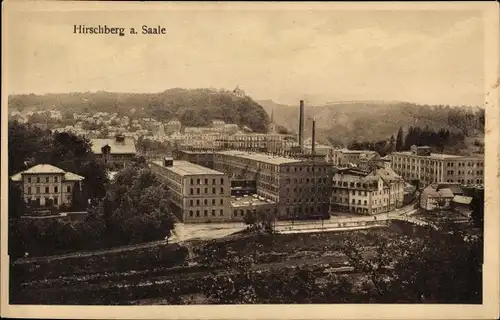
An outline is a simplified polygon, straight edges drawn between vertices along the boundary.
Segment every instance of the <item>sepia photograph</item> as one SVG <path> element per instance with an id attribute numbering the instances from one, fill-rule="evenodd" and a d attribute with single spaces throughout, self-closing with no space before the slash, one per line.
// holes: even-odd
<path id="1" fill-rule="evenodd" d="M 361 5 L 314 3 L 126 3 L 9 1 L 3 6 L 2 145 L 2 307 L 69 307 L 144 306 L 237 306 L 241 317 L 255 318 L 244 306 L 273 306 L 276 317 L 289 305 L 350 305 L 352 316 L 361 307 L 434 305 L 436 309 L 463 304 L 462 316 L 487 305 L 490 318 L 498 316 L 498 226 L 499 214 L 498 117 L 498 6 L 493 3 L 412 6 L 377 3 Z M 377 317 L 377 309 L 358 317 Z M 403 317 L 427 317 L 424 311 Z M 328 311 L 318 317 L 341 316 Z M 74 311 L 65 317 L 85 316 Z M 193 317 L 204 317 L 199 310 Z"/>

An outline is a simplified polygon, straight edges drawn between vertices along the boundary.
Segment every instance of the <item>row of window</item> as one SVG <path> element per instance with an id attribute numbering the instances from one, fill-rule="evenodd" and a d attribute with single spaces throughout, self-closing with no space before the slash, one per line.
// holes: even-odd
<path id="1" fill-rule="evenodd" d="M 208 205 L 208 199 L 204 199 L 203 203 L 204 205 Z M 213 204 L 211 205 L 216 205 L 216 200 L 214 199 L 212 199 L 211 203 Z M 198 198 L 196 201 L 196 205 L 198 206 L 200 205 L 200 201 Z M 190 200 L 190 206 L 193 206 L 195 202 L 193 201 L 195 200 Z M 222 199 L 220 199 L 220 205 L 224 205 L 224 200 Z"/>
<path id="2" fill-rule="evenodd" d="M 476 174 L 477 175 L 483 175 L 483 171 L 482 170 L 476 171 L 478 172 L 472 171 L 467 171 L 467 173 L 464 171 L 458 170 L 457 174 L 460 175 L 464 174 L 472 175 Z M 447 175 L 454 175 L 454 170 L 448 170 L 447 173 Z"/>
<path id="3" fill-rule="evenodd" d="M 195 214 L 191 209 L 189 212 L 189 216 L 192 217 L 195 215 Z M 208 210 L 204 210 L 203 215 L 203 216 L 207 217 L 208 215 Z M 216 216 L 216 210 L 211 210 L 211 214 L 212 216 Z M 200 217 L 200 210 L 196 210 L 196 216 L 196 217 Z M 222 209 L 219 211 L 219 215 L 222 216 L 224 215 L 224 213 Z"/>
<path id="4" fill-rule="evenodd" d="M 333 185 L 336 185 L 345 187 L 349 187 L 354 188 L 352 187 L 361 188 L 367 189 L 365 188 L 369 187 L 377 187 L 377 183 L 374 183 L 369 185 L 365 183 L 359 183 L 351 182 L 349 183 L 345 181 L 333 180 Z"/>
<path id="5" fill-rule="evenodd" d="M 191 195 L 195 194 L 194 192 L 194 188 L 190 188 L 190 195 Z M 212 189 L 212 193 L 210 194 L 216 194 L 216 188 L 214 187 Z M 224 189 L 222 186 L 220 189 L 220 194 L 224 194 Z M 200 188 L 196 188 L 196 194 L 198 194 L 199 196 L 200 192 Z M 204 194 L 208 194 L 208 188 L 204 188 Z"/>
<path id="6" fill-rule="evenodd" d="M 55 205 L 59 204 L 59 200 L 57 197 L 53 198 L 45 197 L 44 200 L 45 200 L 45 204 L 52 202 Z M 41 197 L 32 197 L 25 200 L 27 201 L 36 202 L 34 203 L 40 204 Z M 70 202 L 71 200 L 71 196 L 67 196 L 66 198 L 67 202 Z"/>
<path id="7" fill-rule="evenodd" d="M 465 184 L 474 184 L 474 179 L 469 179 L 467 180 L 463 179 L 459 179 L 455 182 Z M 483 184 L 483 180 L 481 179 L 476 179 L 475 182 L 477 184 Z M 453 179 L 449 179 L 445 181 L 448 182 L 454 183 L 455 181 Z"/>
<path id="8" fill-rule="evenodd" d="M 305 213 L 322 213 L 322 211 L 321 207 L 294 207 L 293 210 L 290 210 L 290 208 L 286 208 L 286 214 L 289 215 L 290 215 L 291 211 L 295 214 L 299 213 L 300 214 L 304 212 Z"/>
<path id="9" fill-rule="evenodd" d="M 293 183 L 321 183 L 319 184 L 328 182 L 327 181 L 327 178 L 316 178 L 318 179 L 310 178 L 304 178 L 306 179 L 298 178 L 300 179 L 294 178 L 293 180 L 288 178 L 284 180 L 286 183 L 290 183 L 293 181 Z"/>
<path id="10" fill-rule="evenodd" d="M 304 190 L 306 192 L 308 192 L 310 189 L 310 192 L 322 192 L 326 189 L 325 188 L 317 187 L 312 187 L 310 188 L 293 188 L 293 192 L 302 192 Z M 289 193 L 290 193 L 291 188 L 286 188 L 286 192 Z"/>
<path id="11" fill-rule="evenodd" d="M 202 179 L 196 179 L 196 184 L 199 185 L 201 184 L 208 185 L 209 181 L 209 179 L 205 178 L 202 182 Z M 195 184 L 194 181 L 195 183 L 194 179 L 190 179 L 190 184 L 193 185 Z M 220 180 L 220 184 L 224 184 L 224 178 L 221 178 Z M 212 179 L 212 184 L 216 184 L 216 178 Z"/>
<path id="12" fill-rule="evenodd" d="M 286 199 L 286 203 L 288 204 L 293 203 L 307 203 L 322 202 L 322 199 L 320 198 L 299 198 L 301 199 L 294 198 L 293 201 L 289 199 Z"/>
<path id="13" fill-rule="evenodd" d="M 50 188 L 48 187 L 44 187 L 46 188 L 42 189 L 39 187 L 35 187 L 36 194 L 43 193 L 50 193 Z M 53 189 L 53 193 L 58 193 L 59 191 L 58 187 L 56 186 L 54 186 Z M 32 194 L 32 187 L 28 187 L 27 190 L 27 194 Z M 67 186 L 66 191 L 67 193 L 71 192 L 71 186 Z M 45 192 L 42 191 L 45 190 Z"/>
<path id="14" fill-rule="evenodd" d="M 333 196 L 332 198 L 332 202 L 345 203 L 349 203 L 349 202 L 348 198 L 345 198 Z M 351 204 L 355 204 L 359 205 L 363 204 L 364 205 L 368 205 L 368 201 L 366 200 L 360 200 L 352 199 L 351 202 Z M 388 202 L 386 198 L 379 200 L 374 199 L 371 204 L 382 204 Z"/>
<path id="15" fill-rule="evenodd" d="M 41 179 L 40 177 L 36 177 L 36 183 L 41 183 Z M 50 178 L 49 177 L 45 177 L 45 182 L 48 183 L 50 182 Z M 32 177 L 28 177 L 28 179 L 27 177 L 28 183 L 32 183 Z M 54 178 L 54 182 L 58 183 L 58 178 L 60 177 L 55 176 Z"/>

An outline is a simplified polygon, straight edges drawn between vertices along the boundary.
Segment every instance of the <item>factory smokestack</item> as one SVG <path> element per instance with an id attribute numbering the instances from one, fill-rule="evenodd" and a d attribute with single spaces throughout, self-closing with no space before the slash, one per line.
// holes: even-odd
<path id="1" fill-rule="evenodd" d="M 299 144 L 301 152 L 303 151 L 304 137 L 304 101 L 302 100 L 300 100 L 299 119 Z"/>
<path id="2" fill-rule="evenodd" d="M 312 126 L 312 147 L 311 152 L 314 157 L 315 153 L 315 119 L 313 119 Z"/>

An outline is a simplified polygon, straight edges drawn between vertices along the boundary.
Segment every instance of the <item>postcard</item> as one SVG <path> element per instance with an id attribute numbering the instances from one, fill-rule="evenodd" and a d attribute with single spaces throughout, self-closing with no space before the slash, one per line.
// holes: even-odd
<path id="1" fill-rule="evenodd" d="M 17 318 L 212 319 L 493 319 L 499 317 L 499 95 L 499 10 L 495 2 L 383 2 L 361 3 L 284 2 L 210 2 L 6 1 L 2 13 L 2 115 L 1 316 Z"/>

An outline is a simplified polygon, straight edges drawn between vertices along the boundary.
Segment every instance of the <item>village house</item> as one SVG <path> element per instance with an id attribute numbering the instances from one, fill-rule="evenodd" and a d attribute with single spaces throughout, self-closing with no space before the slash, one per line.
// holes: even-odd
<path id="1" fill-rule="evenodd" d="M 74 189 L 77 188 L 81 191 L 81 183 L 85 178 L 72 172 L 67 172 L 59 168 L 49 164 L 40 164 L 18 173 L 10 177 L 11 180 L 19 185 L 22 191 L 25 202 L 34 207 L 58 207 L 64 204 L 69 206 L 73 203 Z"/>
<path id="2" fill-rule="evenodd" d="M 117 134 L 114 139 L 91 139 L 92 146 L 92 150 L 96 155 L 102 159 L 109 168 L 114 169 L 119 169 L 123 168 L 135 158 L 136 154 L 136 149 L 135 142 L 133 138 L 127 138 L 122 134 Z"/>

